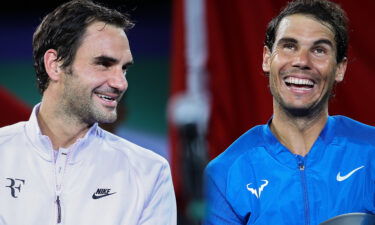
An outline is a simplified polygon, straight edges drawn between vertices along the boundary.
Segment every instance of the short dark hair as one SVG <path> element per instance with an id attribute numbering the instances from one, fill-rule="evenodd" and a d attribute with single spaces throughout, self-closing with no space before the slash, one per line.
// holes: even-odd
<path id="1" fill-rule="evenodd" d="M 280 22 L 284 17 L 296 14 L 300 14 L 309 15 L 318 20 L 329 24 L 332 28 L 334 32 L 335 36 L 335 40 L 337 48 L 336 55 L 336 61 L 341 62 L 347 56 L 348 42 L 349 37 L 348 34 L 348 19 L 346 14 L 344 10 L 337 4 L 327 0 L 295 0 L 288 3 L 286 7 L 276 17 L 271 20 L 267 27 L 265 40 L 265 44 L 271 51 L 275 40 L 276 33 Z"/>
<path id="2" fill-rule="evenodd" d="M 38 87 L 41 94 L 45 91 L 49 83 L 49 77 L 45 69 L 44 60 L 44 54 L 49 49 L 55 49 L 57 52 L 57 61 L 62 61 L 62 68 L 69 68 L 74 60 L 75 55 L 78 48 L 81 44 L 82 38 L 88 26 L 94 22 L 98 21 L 117 26 L 127 31 L 134 26 L 128 17 L 116 10 L 108 8 L 88 0 L 73 0 L 58 7 L 53 11 L 44 17 L 41 23 L 37 28 L 33 36 L 33 51 L 34 67 L 36 71 L 37 81 Z"/>

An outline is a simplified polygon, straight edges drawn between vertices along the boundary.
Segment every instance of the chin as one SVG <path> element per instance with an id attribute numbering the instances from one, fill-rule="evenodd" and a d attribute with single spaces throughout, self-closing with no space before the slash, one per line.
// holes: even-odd
<path id="1" fill-rule="evenodd" d="M 284 110 L 294 117 L 307 117 L 312 114 L 311 109 L 307 108 L 298 108 L 284 107 Z"/>
<path id="2" fill-rule="evenodd" d="M 116 121 L 117 119 L 117 115 L 111 116 L 113 115 L 109 116 L 104 118 L 103 117 L 97 120 L 98 123 L 112 123 Z"/>
<path id="3" fill-rule="evenodd" d="M 112 123 L 116 121 L 117 119 L 117 115 L 116 111 L 111 111 L 113 112 L 97 112 L 92 115 L 93 120 L 98 123 Z"/>
<path id="4" fill-rule="evenodd" d="M 315 104 L 307 106 L 302 106 L 298 107 L 294 106 L 289 106 L 283 105 L 282 107 L 286 113 L 292 116 L 292 117 L 299 118 L 310 118 L 314 117 L 324 111 L 324 104 L 321 104 L 324 102 L 319 102 L 319 103 L 315 105 Z"/>

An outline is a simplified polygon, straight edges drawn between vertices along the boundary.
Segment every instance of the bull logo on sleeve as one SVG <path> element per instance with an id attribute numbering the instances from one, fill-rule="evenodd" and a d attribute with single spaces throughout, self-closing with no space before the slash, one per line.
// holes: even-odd
<path id="1" fill-rule="evenodd" d="M 261 195 L 261 194 L 264 189 L 268 184 L 269 183 L 268 180 L 263 180 L 262 179 L 263 183 L 258 189 L 254 188 L 251 187 L 251 185 L 252 183 L 247 184 L 246 187 L 248 191 L 249 191 L 257 197 L 255 198 L 258 198 L 259 199 Z"/>

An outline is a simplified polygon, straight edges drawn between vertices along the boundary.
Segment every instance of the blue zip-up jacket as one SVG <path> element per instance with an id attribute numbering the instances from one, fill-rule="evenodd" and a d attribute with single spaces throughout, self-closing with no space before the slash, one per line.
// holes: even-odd
<path id="1" fill-rule="evenodd" d="M 205 189 L 207 205 L 205 224 L 210 225 L 232 225 L 243 224 L 266 225 L 315 225 L 335 216 L 346 213 L 357 212 L 375 213 L 375 128 L 358 122 L 343 116 L 330 116 L 324 128 L 308 154 L 304 157 L 293 154 L 277 140 L 271 131 L 269 125 L 256 126 L 244 134 L 229 147 L 226 151 L 210 162 L 205 171 L 206 184 Z"/>

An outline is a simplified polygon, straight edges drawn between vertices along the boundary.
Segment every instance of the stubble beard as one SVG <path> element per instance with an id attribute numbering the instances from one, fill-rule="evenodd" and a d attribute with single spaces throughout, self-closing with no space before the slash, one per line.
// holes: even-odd
<path id="1" fill-rule="evenodd" d="M 281 97 L 273 95 L 276 100 L 276 101 L 280 106 L 283 111 L 290 117 L 295 118 L 306 118 L 310 119 L 316 117 L 324 112 L 327 106 L 329 100 L 331 96 L 331 90 L 327 90 L 327 91 L 322 98 L 322 99 L 316 101 L 304 107 L 295 107 L 289 104 L 285 103 Z"/>
<path id="2" fill-rule="evenodd" d="M 325 110 L 327 106 L 329 101 L 333 95 L 333 91 L 335 83 L 335 81 L 325 81 L 330 83 L 326 84 L 330 86 L 328 88 L 326 91 L 323 95 L 323 97 L 312 103 L 303 107 L 296 107 L 292 105 L 285 102 L 282 98 L 278 92 L 277 94 L 276 88 L 272 86 L 271 82 L 270 84 L 270 90 L 272 95 L 274 99 L 280 107 L 285 114 L 292 118 L 296 118 L 300 119 L 304 118 L 309 119 L 316 117 L 322 114 Z"/>
<path id="3" fill-rule="evenodd" d="M 117 108 L 111 111 L 106 110 L 101 106 L 96 103 L 93 98 L 95 98 L 94 90 L 90 90 L 81 86 L 77 79 L 77 75 L 76 76 L 73 71 L 69 74 L 64 75 L 67 76 L 65 80 L 63 94 L 62 93 L 61 109 L 67 120 L 74 121 L 91 125 L 97 122 L 100 123 L 113 123 L 117 118 Z"/>

